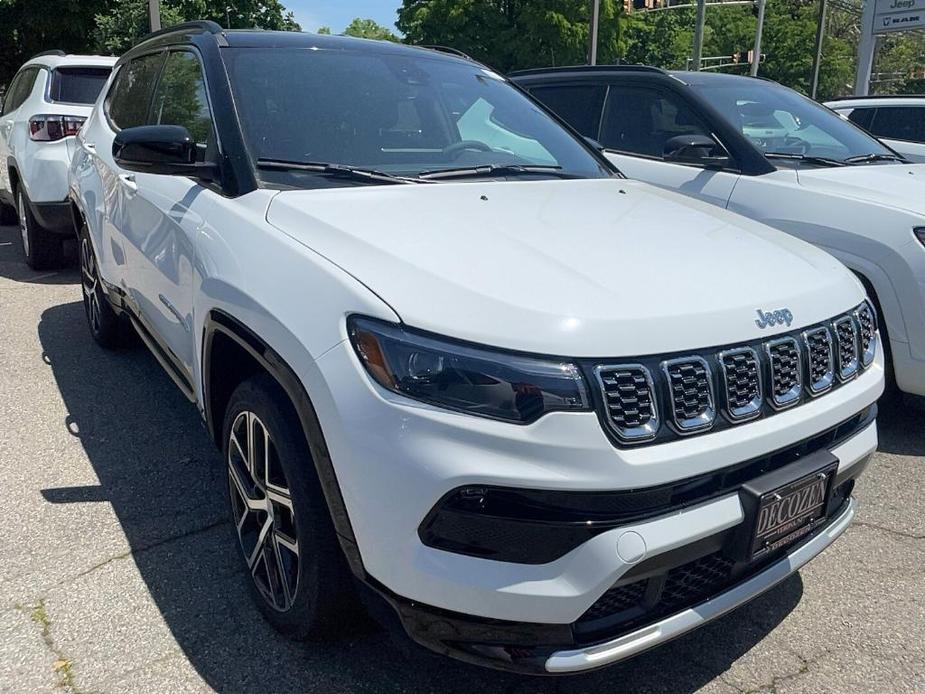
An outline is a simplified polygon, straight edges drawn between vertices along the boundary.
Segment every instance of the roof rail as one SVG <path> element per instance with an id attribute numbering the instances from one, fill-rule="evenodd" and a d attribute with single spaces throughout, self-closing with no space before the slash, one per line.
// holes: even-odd
<path id="1" fill-rule="evenodd" d="M 668 72 L 660 68 L 646 65 L 628 64 L 602 64 L 600 65 L 586 65 L 562 66 L 543 68 L 536 68 L 514 71 L 508 74 L 511 76 L 523 76 L 537 74 L 544 74 L 552 72 L 599 72 L 620 71 L 649 72 L 661 74 L 668 74 Z"/>
<path id="2" fill-rule="evenodd" d="M 851 95 L 836 97 L 830 99 L 826 99 L 826 101 L 833 102 L 851 100 L 885 99 L 925 99 L 925 94 L 882 94 L 870 95 L 871 94 L 862 96 L 856 95 Z"/>
<path id="3" fill-rule="evenodd" d="M 196 30 L 213 34 L 220 34 L 225 30 L 217 23 L 210 20 L 196 20 L 169 26 L 148 34 L 140 38 L 135 45 L 155 37 L 179 31 Z"/>
<path id="4" fill-rule="evenodd" d="M 28 59 L 30 60 L 45 56 L 65 56 L 66 54 L 64 50 L 58 49 L 53 49 L 37 53 Z"/>
<path id="5" fill-rule="evenodd" d="M 460 50 L 452 47 L 437 45 L 421 45 L 417 47 L 445 53 L 460 57 L 473 62 L 477 62 L 472 57 Z"/>

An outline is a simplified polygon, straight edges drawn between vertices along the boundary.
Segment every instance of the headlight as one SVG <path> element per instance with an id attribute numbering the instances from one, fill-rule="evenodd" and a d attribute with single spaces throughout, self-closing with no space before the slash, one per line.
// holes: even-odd
<path id="1" fill-rule="evenodd" d="M 348 322 L 348 330 L 353 347 L 372 378 L 382 386 L 394 392 L 441 407 L 475 415 L 519 423 L 533 422 L 547 412 L 561 410 L 590 410 L 590 402 L 584 381 L 577 366 L 566 361 L 533 357 L 473 346 L 413 331 L 396 324 L 360 317 L 351 317 Z"/>

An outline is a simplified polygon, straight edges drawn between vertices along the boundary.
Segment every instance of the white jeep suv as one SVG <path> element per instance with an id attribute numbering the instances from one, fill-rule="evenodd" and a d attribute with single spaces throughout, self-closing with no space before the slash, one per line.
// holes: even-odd
<path id="1" fill-rule="evenodd" d="M 62 239 L 74 233 L 67 195 L 68 185 L 67 172 L 74 149 L 74 136 L 90 112 L 117 59 L 103 56 L 67 55 L 60 51 L 50 51 L 33 57 L 20 68 L 7 88 L 0 113 L 0 202 L 15 209 L 27 263 L 36 270 L 51 267 L 61 262 Z"/>
<path id="2" fill-rule="evenodd" d="M 475 62 L 423 48 L 303 33 L 228 31 L 202 21 L 155 33 L 124 55 L 80 135 L 70 180 L 79 233 L 85 307 L 92 336 L 105 347 L 117 346 L 122 322 L 130 323 L 203 417 L 226 463 L 233 528 L 256 600 L 273 626 L 298 639 L 341 624 L 357 593 L 397 618 L 410 637 L 435 651 L 490 666 L 526 672 L 564 673 L 604 666 L 666 641 L 735 607 L 779 582 L 834 542 L 856 514 L 851 490 L 877 445 L 875 407 L 884 379 L 875 314 L 859 281 L 832 257 L 794 238 L 701 202 L 624 179 L 595 150 L 503 78 Z"/>

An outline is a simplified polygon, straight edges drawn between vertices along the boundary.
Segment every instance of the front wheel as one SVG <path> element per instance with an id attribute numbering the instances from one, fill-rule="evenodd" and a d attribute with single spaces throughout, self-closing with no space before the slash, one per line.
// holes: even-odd
<path id="1" fill-rule="evenodd" d="M 62 239 L 58 236 L 41 227 L 32 211 L 30 203 L 22 185 L 18 185 L 16 192 L 16 208 L 23 250 L 28 265 L 35 270 L 44 270 L 60 266 L 63 259 Z"/>
<path id="2" fill-rule="evenodd" d="M 297 640 L 337 630 L 354 606 L 351 578 L 331 520 L 301 424 L 285 391 L 269 375 L 259 375 L 240 384 L 231 396 L 223 427 L 224 454 L 228 472 L 232 518 L 248 577 L 247 581 L 264 616 L 279 632 Z"/>

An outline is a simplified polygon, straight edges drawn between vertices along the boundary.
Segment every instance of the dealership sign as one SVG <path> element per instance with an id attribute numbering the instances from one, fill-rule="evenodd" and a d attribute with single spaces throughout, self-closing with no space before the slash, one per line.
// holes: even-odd
<path id="1" fill-rule="evenodd" d="M 873 25 L 873 34 L 888 33 L 920 28 L 925 28 L 925 0 L 876 0 L 876 13 Z"/>

